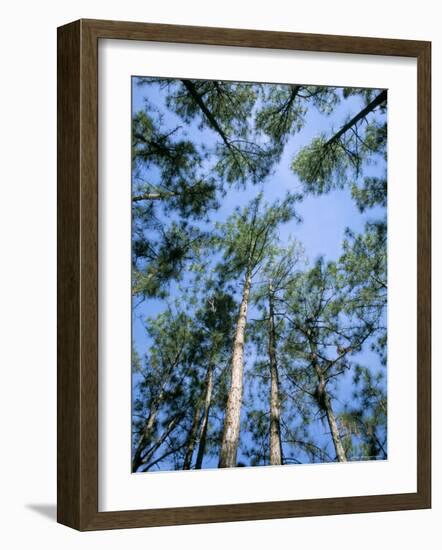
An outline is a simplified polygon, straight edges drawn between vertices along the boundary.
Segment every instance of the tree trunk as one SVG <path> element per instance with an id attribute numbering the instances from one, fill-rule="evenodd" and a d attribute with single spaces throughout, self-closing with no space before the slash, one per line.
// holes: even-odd
<path id="1" fill-rule="evenodd" d="M 133 455 L 132 464 L 132 471 L 136 472 L 139 466 L 143 463 L 142 456 L 144 450 L 151 440 L 154 430 L 158 414 L 164 398 L 164 389 L 167 382 L 170 378 L 172 372 L 179 360 L 181 352 L 181 350 L 179 350 L 173 362 L 168 367 L 160 390 L 158 394 L 154 399 L 151 405 L 149 415 L 144 426 L 139 438 L 136 449 Z"/>
<path id="2" fill-rule="evenodd" d="M 326 385 L 323 372 L 316 362 L 314 366 L 318 379 L 317 396 L 318 402 L 326 414 L 337 458 L 339 462 L 347 462 L 345 451 L 343 447 L 335 416 L 333 410 L 330 397 L 327 392 Z"/>
<path id="3" fill-rule="evenodd" d="M 186 451 L 183 464 L 183 470 L 187 470 L 191 468 L 191 464 L 198 431 L 198 427 L 201 413 L 201 400 L 202 399 L 198 398 L 195 408 L 192 424 L 187 440 Z"/>
<path id="4" fill-rule="evenodd" d="M 151 460 L 156 452 L 162 445 L 175 428 L 184 415 L 183 413 L 179 413 L 169 421 L 166 428 L 160 436 L 155 440 L 153 444 L 144 455 L 142 452 L 142 456 L 140 461 L 140 465 L 144 465 Z M 148 466 L 140 471 L 146 471 L 151 466 Z"/>
<path id="5" fill-rule="evenodd" d="M 219 468 L 231 467 L 235 467 L 237 462 L 237 451 L 240 433 L 240 418 L 242 398 L 243 391 L 244 343 L 245 330 L 247 321 L 247 313 L 251 282 L 251 269 L 249 268 L 246 273 L 241 304 L 237 321 L 234 339 L 231 363 L 231 383 L 226 408 L 219 464 Z"/>
<path id="6" fill-rule="evenodd" d="M 155 424 L 163 397 L 163 392 L 162 391 L 154 402 L 151 408 L 149 416 L 143 429 L 138 442 L 137 447 L 134 454 L 132 462 L 132 471 L 136 472 L 139 466 L 143 463 L 142 458 L 142 452 L 146 447 L 152 436 Z"/>
<path id="7" fill-rule="evenodd" d="M 160 191 L 154 191 L 150 192 L 147 192 L 140 195 L 136 195 L 132 197 L 132 202 L 138 202 L 146 200 L 149 201 L 163 200 L 172 197 L 177 196 L 177 192 L 164 191 L 158 192 Z"/>
<path id="8" fill-rule="evenodd" d="M 343 447 L 339 432 L 337 425 L 336 419 L 333 411 L 330 398 L 326 392 L 325 399 L 326 413 L 336 453 L 339 462 L 347 462 L 345 451 Z"/>
<path id="9" fill-rule="evenodd" d="M 282 450 L 280 424 L 280 409 L 279 382 L 276 352 L 276 336 L 274 319 L 273 292 L 272 284 L 270 281 L 269 286 L 268 300 L 269 302 L 269 330 L 268 349 L 270 372 L 270 463 L 272 465 L 282 465 Z"/>
<path id="10" fill-rule="evenodd" d="M 195 465 L 195 469 L 201 469 L 206 445 L 208 425 L 208 418 L 211 404 L 213 385 L 213 367 L 210 363 L 207 371 L 206 382 L 206 391 L 204 403 L 203 414 L 201 422 L 200 430 L 199 443 L 197 457 Z"/>

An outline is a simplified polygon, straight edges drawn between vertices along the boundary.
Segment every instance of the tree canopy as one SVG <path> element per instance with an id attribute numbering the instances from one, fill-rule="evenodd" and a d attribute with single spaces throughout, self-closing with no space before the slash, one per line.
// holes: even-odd
<path id="1" fill-rule="evenodd" d="M 344 88 L 298 84 L 269 84 L 195 80 L 180 78 L 132 77 L 132 285 L 133 345 L 132 470 L 138 472 L 163 470 L 387 459 L 387 216 L 387 90 Z"/>

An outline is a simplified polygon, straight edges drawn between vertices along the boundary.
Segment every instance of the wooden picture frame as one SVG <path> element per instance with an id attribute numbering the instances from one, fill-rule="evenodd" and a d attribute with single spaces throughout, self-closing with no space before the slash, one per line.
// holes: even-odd
<path id="1" fill-rule="evenodd" d="M 95 20 L 80 20 L 58 28 L 58 462 L 58 522 L 79 530 L 91 530 L 218 522 L 427 508 L 431 507 L 431 467 L 430 294 L 430 172 L 431 159 L 430 94 L 431 46 L 430 42 L 386 39 L 197 27 Z M 323 52 L 411 57 L 417 59 L 418 83 L 417 203 L 418 215 L 417 395 L 417 492 L 413 493 L 189 507 L 106 512 L 98 512 L 98 160 L 98 43 L 99 39 L 115 39 Z"/>

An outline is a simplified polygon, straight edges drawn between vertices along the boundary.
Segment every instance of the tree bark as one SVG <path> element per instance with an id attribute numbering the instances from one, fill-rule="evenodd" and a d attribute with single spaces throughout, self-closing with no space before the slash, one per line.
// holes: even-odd
<path id="1" fill-rule="evenodd" d="M 282 450 L 280 424 L 280 407 L 279 384 L 278 370 L 276 352 L 276 337 L 274 317 L 273 292 L 272 284 L 270 281 L 268 294 L 269 310 L 269 327 L 268 349 L 270 372 L 270 465 L 282 465 Z"/>
<path id="2" fill-rule="evenodd" d="M 187 470 L 191 468 L 192 459 L 198 432 L 199 421 L 201 414 L 201 400 L 199 397 L 195 407 L 194 414 L 192 424 L 187 440 L 186 451 L 183 464 L 183 470 Z"/>
<path id="3" fill-rule="evenodd" d="M 245 330 L 247 322 L 247 313 L 252 274 L 250 267 L 247 270 L 244 285 L 242 299 L 239 310 L 234 339 L 231 363 L 231 383 L 226 408 L 219 464 L 219 468 L 235 467 L 237 462 L 237 451 L 240 433 L 240 417 L 243 391 L 244 345 Z"/>
<path id="4" fill-rule="evenodd" d="M 327 393 L 325 397 L 326 405 L 326 413 L 336 453 L 339 462 L 347 462 L 345 451 L 343 447 L 341 439 L 337 425 L 335 416 L 332 407 L 330 398 Z"/>
<path id="5" fill-rule="evenodd" d="M 132 202 L 138 202 L 146 200 L 154 201 L 157 200 L 163 200 L 170 197 L 177 196 L 177 192 L 161 191 L 163 192 L 157 191 L 153 191 L 151 192 L 147 192 L 140 195 L 136 195 L 132 197 Z"/>
<path id="6" fill-rule="evenodd" d="M 326 384 L 323 372 L 316 362 L 314 366 L 318 379 L 317 396 L 319 404 L 326 414 L 329 427 L 337 458 L 339 462 L 347 462 L 347 458 L 342 443 L 333 409 L 332 406 L 330 397 L 326 389 Z"/>
<path id="7" fill-rule="evenodd" d="M 203 414 L 201 421 L 199 441 L 196 463 L 195 464 L 195 469 L 201 469 L 205 452 L 206 443 L 207 439 L 208 421 L 209 413 L 211 405 L 212 394 L 213 388 L 213 368 L 212 364 L 209 364 L 206 377 L 206 391 L 204 403 Z"/>

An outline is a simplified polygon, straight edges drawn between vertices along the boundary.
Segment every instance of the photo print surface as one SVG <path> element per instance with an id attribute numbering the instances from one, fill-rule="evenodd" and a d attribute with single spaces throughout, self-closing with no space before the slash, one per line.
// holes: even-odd
<path id="1" fill-rule="evenodd" d="M 132 83 L 132 472 L 144 472 L 362 461 L 387 459 L 387 90 L 288 84 L 253 83 L 133 76 Z"/>

